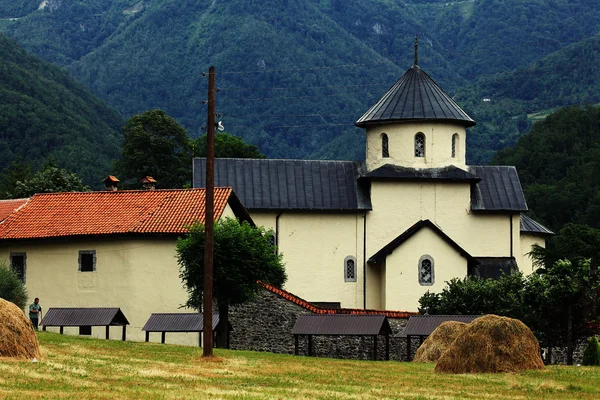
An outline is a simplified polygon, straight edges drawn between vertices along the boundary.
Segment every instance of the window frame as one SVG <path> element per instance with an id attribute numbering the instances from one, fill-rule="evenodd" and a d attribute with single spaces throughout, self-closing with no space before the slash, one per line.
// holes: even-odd
<path id="1" fill-rule="evenodd" d="M 9 258 L 10 256 L 10 265 L 11 271 L 15 272 L 18 276 L 19 274 L 15 270 L 13 264 L 13 257 L 23 257 L 23 266 L 22 264 L 23 269 L 22 274 L 19 278 L 24 283 L 26 283 L 27 267 L 27 253 L 25 252 L 11 252 Z"/>
<path id="2" fill-rule="evenodd" d="M 423 286 L 433 286 L 435 283 L 435 263 L 433 257 L 427 254 L 426 253 L 425 255 L 421 256 L 418 263 L 418 280 L 420 285 Z M 421 269 L 422 269 L 422 265 L 424 261 L 429 261 L 431 264 L 431 282 L 424 282 L 422 278 Z"/>
<path id="3" fill-rule="evenodd" d="M 357 282 L 357 264 L 356 257 L 352 256 L 346 256 L 344 260 L 344 282 Z M 354 265 L 353 266 L 353 277 L 350 277 L 348 273 L 348 261 L 352 261 Z"/>
<path id="4" fill-rule="evenodd" d="M 381 136 L 381 143 L 382 149 L 381 147 L 382 153 L 382 158 L 388 158 L 390 157 L 389 152 L 389 138 L 387 134 L 386 133 L 382 133 Z"/>
<path id="5" fill-rule="evenodd" d="M 97 271 L 96 267 L 97 263 L 96 250 L 79 250 L 78 263 L 78 272 L 84 272 L 82 273 L 91 272 L 95 272 Z M 82 267 L 82 255 L 92 255 L 92 270 L 83 270 Z"/>
<path id="6" fill-rule="evenodd" d="M 451 157 L 453 158 L 457 158 L 459 143 L 458 144 L 459 137 L 458 133 L 454 133 L 452 136 L 451 149 Z"/>
<path id="7" fill-rule="evenodd" d="M 414 157 L 419 158 L 425 158 L 426 152 L 426 138 L 424 133 L 420 132 L 419 132 L 415 134 L 414 139 Z M 422 137 L 422 146 L 418 147 L 417 143 Z"/>

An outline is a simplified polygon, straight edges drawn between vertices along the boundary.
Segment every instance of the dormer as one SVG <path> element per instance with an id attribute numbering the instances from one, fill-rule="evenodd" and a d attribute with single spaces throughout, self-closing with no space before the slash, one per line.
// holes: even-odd
<path id="1" fill-rule="evenodd" d="M 475 122 L 446 92 L 417 65 L 418 57 L 418 42 L 415 40 L 415 60 L 413 66 L 393 85 L 391 89 L 354 124 L 366 129 L 366 160 L 368 171 L 387 164 L 411 168 L 438 168 L 452 165 L 461 168 L 466 168 L 466 128 L 474 126 Z"/>

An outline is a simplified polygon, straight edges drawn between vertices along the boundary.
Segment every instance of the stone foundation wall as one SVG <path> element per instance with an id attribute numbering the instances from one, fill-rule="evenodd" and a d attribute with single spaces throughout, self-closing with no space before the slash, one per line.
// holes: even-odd
<path id="1" fill-rule="evenodd" d="M 231 332 L 230 345 L 232 349 L 262 351 L 277 353 L 294 354 L 294 337 L 291 332 L 298 316 L 313 313 L 303 307 L 265 289 L 255 301 L 230 308 L 230 322 L 234 330 Z M 313 356 L 349 359 L 373 359 L 373 336 L 313 336 Z M 390 338 L 390 360 L 406 361 L 406 339 L 397 337 L 403 330 L 407 322 L 406 318 L 388 318 L 392 331 Z M 299 336 L 299 355 L 308 355 L 308 337 Z M 378 336 L 378 359 L 385 360 L 385 336 Z M 413 356 L 419 344 L 419 340 L 413 340 L 411 349 Z"/>

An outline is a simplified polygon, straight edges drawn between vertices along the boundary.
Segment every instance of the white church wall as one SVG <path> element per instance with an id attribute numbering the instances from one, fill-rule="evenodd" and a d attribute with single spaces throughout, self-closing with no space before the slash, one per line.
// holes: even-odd
<path id="1" fill-rule="evenodd" d="M 473 256 L 502 257 L 510 256 L 511 244 L 510 216 L 503 214 L 494 214 L 472 213 L 470 209 L 470 187 L 468 183 L 391 182 L 373 181 L 371 188 L 371 197 L 373 209 L 368 215 L 367 228 L 368 233 L 367 248 L 367 257 L 371 256 L 418 221 L 428 219 L 437 225 L 450 237 Z M 519 241 L 518 228 L 518 217 L 513 217 L 513 251 L 518 260 Z"/>
<path id="2" fill-rule="evenodd" d="M 459 124 L 432 122 L 383 124 L 376 127 L 367 128 L 367 167 L 372 170 L 386 164 L 391 164 L 414 168 L 434 168 L 452 165 L 465 169 L 466 165 L 465 151 L 466 147 L 466 132 L 465 127 Z M 414 150 L 414 143 L 415 135 L 420 132 L 425 135 L 425 157 L 415 157 Z M 389 158 L 382 157 L 382 145 L 381 136 L 383 132 L 388 135 Z M 453 134 L 459 134 L 456 148 L 456 157 L 452 158 L 452 138 Z"/>
<path id="3" fill-rule="evenodd" d="M 282 212 L 276 222 L 278 212 L 251 212 L 251 217 L 257 225 L 274 229 L 278 226 L 277 232 L 278 248 L 283 254 L 288 280 L 283 288 L 310 302 L 340 302 L 343 308 L 364 308 L 363 289 L 363 226 L 364 220 L 363 213 Z M 355 257 L 356 281 L 350 283 L 344 279 L 345 261 L 348 256 Z M 373 287 L 372 292 L 379 292 L 379 287 Z M 368 283 L 373 285 L 369 278 Z M 368 287 L 367 294 L 371 291 Z"/>
<path id="4" fill-rule="evenodd" d="M 386 281 L 385 288 L 387 309 L 400 309 L 408 311 L 418 311 L 418 299 L 427 291 L 440 292 L 445 286 L 447 281 L 453 278 L 464 278 L 467 274 L 467 260 L 429 228 L 423 228 L 399 247 L 395 249 L 393 253 L 387 256 L 385 263 L 386 273 Z M 424 256 L 429 256 L 433 260 L 434 280 L 432 285 L 421 285 L 419 281 L 419 261 Z"/>
<path id="5" fill-rule="evenodd" d="M 521 259 L 519 264 L 519 268 L 521 272 L 525 275 L 531 274 L 534 270 L 532 259 L 528 255 L 532 248 L 532 246 L 536 244 L 540 246 L 545 247 L 545 237 L 538 235 L 534 235 L 525 233 L 521 233 L 520 237 L 520 241 Z"/>

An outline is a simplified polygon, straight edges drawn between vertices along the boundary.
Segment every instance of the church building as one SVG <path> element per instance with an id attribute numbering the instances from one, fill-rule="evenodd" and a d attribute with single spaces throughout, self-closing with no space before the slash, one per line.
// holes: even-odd
<path id="1" fill-rule="evenodd" d="M 276 159 L 215 159 L 215 186 L 231 186 L 255 223 L 273 229 L 277 250 L 283 253 L 288 279 L 284 289 L 314 304 L 330 307 L 417 311 L 419 298 L 428 291 L 440 292 L 450 279 L 476 276 L 497 278 L 504 272 L 520 271 L 527 275 L 534 270 L 528 254 L 533 244 L 543 245 L 551 231 L 526 216 L 527 206 L 516 169 L 511 166 L 471 166 L 466 164 L 466 130 L 476 122 L 419 67 L 416 62 L 356 123 L 366 133 L 366 158 L 365 162 Z M 205 159 L 194 159 L 194 187 L 205 187 Z"/>

